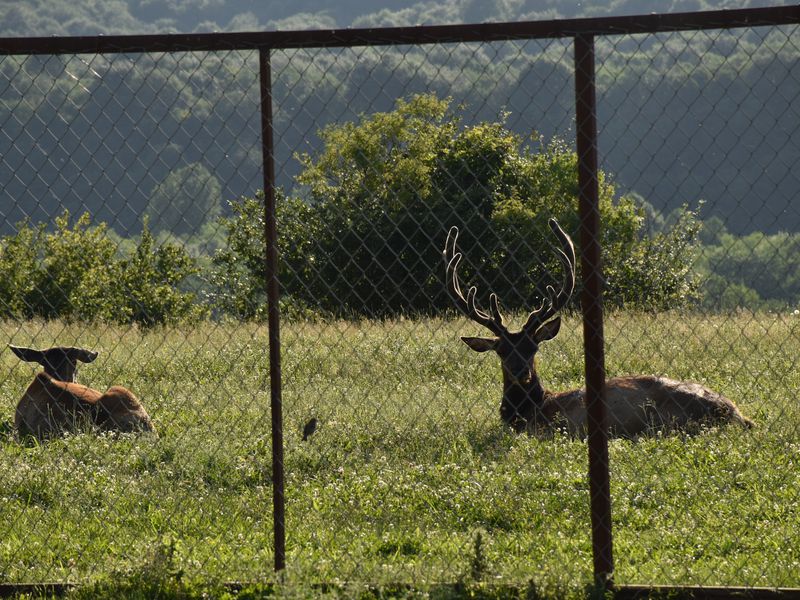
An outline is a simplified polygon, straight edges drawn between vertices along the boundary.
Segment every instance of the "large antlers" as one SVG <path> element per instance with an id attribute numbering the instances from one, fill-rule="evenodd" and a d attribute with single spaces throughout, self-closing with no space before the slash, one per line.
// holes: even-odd
<path id="1" fill-rule="evenodd" d="M 490 293 L 490 304 L 491 316 L 477 307 L 475 301 L 477 293 L 477 286 L 472 286 L 468 289 L 466 300 L 461 290 L 457 273 L 458 266 L 463 256 L 456 248 L 456 244 L 459 231 L 457 226 L 453 226 L 449 230 L 443 254 L 446 266 L 446 277 L 448 290 L 457 307 L 471 319 L 486 327 L 498 336 L 508 332 L 504 324 L 502 315 L 499 310 L 498 298 L 495 293 Z"/>
<path id="2" fill-rule="evenodd" d="M 531 312 L 522 330 L 532 335 L 538 327 L 553 316 L 567 304 L 575 286 L 575 269 L 576 259 L 574 246 L 570 238 L 563 230 L 555 219 L 551 218 L 548 222 L 551 229 L 561 244 L 561 248 L 556 249 L 559 258 L 564 268 L 564 281 L 561 289 L 557 294 L 551 285 L 547 286 L 547 298 L 543 300 L 539 308 Z"/>
<path id="3" fill-rule="evenodd" d="M 457 273 L 458 266 L 463 256 L 457 249 L 456 244 L 459 231 L 454 225 L 449 231 L 443 254 L 446 266 L 447 287 L 457 307 L 474 321 L 486 327 L 497 335 L 508 333 L 499 306 L 498 296 L 494 293 L 490 294 L 490 315 L 476 306 L 477 287 L 472 286 L 468 289 L 466 299 L 461 290 Z M 530 313 L 522 330 L 532 334 L 543 323 L 555 315 L 568 301 L 574 289 L 575 283 L 575 266 L 576 260 L 574 247 L 570 238 L 559 225 L 556 220 L 551 218 L 548 224 L 560 243 L 561 247 L 556 250 L 565 271 L 564 282 L 558 293 L 552 286 L 547 285 L 547 298 L 543 300 L 541 305 Z"/>

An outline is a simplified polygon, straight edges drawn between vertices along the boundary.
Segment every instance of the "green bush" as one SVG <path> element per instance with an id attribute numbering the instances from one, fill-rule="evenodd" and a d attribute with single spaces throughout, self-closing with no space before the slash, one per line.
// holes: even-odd
<path id="1" fill-rule="evenodd" d="M 226 245 L 216 252 L 213 258 L 214 269 L 211 274 L 212 291 L 210 293 L 210 301 L 216 310 L 239 319 L 255 319 L 262 320 L 266 318 L 266 258 L 265 247 L 263 193 L 256 198 L 242 198 L 230 204 L 232 216 L 219 219 L 226 233 Z"/>
<path id="2" fill-rule="evenodd" d="M 120 287 L 124 295 L 123 302 L 126 306 L 124 320 L 138 323 L 145 326 L 195 321 L 206 316 L 207 310 L 205 306 L 199 305 L 195 294 L 181 290 L 182 284 L 191 276 L 199 272 L 194 261 L 180 245 L 165 243 L 155 246 L 153 237 L 145 221 L 140 239 L 132 256 L 123 259 L 118 262 L 121 274 Z"/>
<path id="3" fill-rule="evenodd" d="M 105 224 L 91 226 L 89 214 L 84 214 L 70 225 L 69 212 L 55 219 L 55 230 L 47 231 L 43 223 L 33 227 L 28 223 L 20 223 L 15 234 L 0 238 L 0 316 L 7 318 L 60 318 L 70 321 L 104 321 L 120 323 L 137 323 L 144 326 L 195 320 L 205 315 L 205 308 L 196 304 L 195 295 L 179 289 L 187 277 L 197 272 L 194 262 L 181 247 L 167 243 L 154 248 L 153 239 L 146 222 L 141 236 L 131 256 L 119 255 L 118 246 L 111 238 Z"/>
<path id="4" fill-rule="evenodd" d="M 111 289 L 120 278 L 119 265 L 115 259 L 116 247 L 106 234 L 106 225 L 90 226 L 89 214 L 84 214 L 70 227 L 69 213 L 65 212 L 61 217 L 56 218 L 54 231 L 46 233 L 42 238 L 41 261 L 34 275 L 35 287 L 25 301 L 35 315 L 49 319 L 61 317 L 70 320 L 109 320 L 118 308 L 118 294 Z"/>
<path id="5" fill-rule="evenodd" d="M 458 242 L 466 255 L 461 268 L 463 281 L 478 284 L 484 301 L 489 290 L 496 291 L 507 308 L 531 308 L 549 285 L 561 281 L 561 268 L 552 249 L 553 240 L 545 222 L 554 216 L 577 242 L 577 156 L 562 141 L 525 143 L 501 122 L 463 126 L 448 102 L 427 94 L 398 101 L 395 111 L 365 116 L 360 123 L 331 124 L 320 132 L 325 147 L 318 156 L 299 156 L 304 168 L 298 179 L 304 198 L 278 198 L 278 218 L 283 290 L 295 304 L 337 314 L 379 317 L 401 313 L 427 313 L 452 307 L 443 285 L 444 268 L 441 253 L 449 226 L 458 225 L 462 231 Z M 696 285 L 687 267 L 696 243 L 695 215 L 688 210 L 674 228 L 654 237 L 644 233 L 644 210 L 630 197 L 615 198 L 615 187 L 600 173 L 600 208 L 603 225 L 601 240 L 608 279 L 607 303 L 657 309 L 689 301 Z M 229 245 L 215 257 L 216 306 L 245 319 L 255 316 L 264 293 L 259 281 L 263 267 L 263 222 L 260 205 L 254 198 L 232 202 L 233 216 L 225 220 Z"/>
<path id="6" fill-rule="evenodd" d="M 231 216 L 219 219 L 225 232 L 225 245 L 213 255 L 210 277 L 211 287 L 209 294 L 209 303 L 218 313 L 245 320 L 267 320 L 266 266 L 263 192 L 259 192 L 255 198 L 244 197 L 230 203 Z M 277 197 L 278 242 L 281 261 L 279 277 L 282 287 L 289 281 L 292 292 L 300 288 L 314 276 L 311 255 L 311 242 L 314 238 L 313 223 L 310 206 L 295 198 L 288 198 L 279 193 Z M 295 297 L 287 295 L 290 290 L 282 289 L 282 315 L 291 318 L 309 318 L 314 315 L 307 305 Z"/>
<path id="7" fill-rule="evenodd" d="M 678 210 L 674 224 L 651 235 L 641 237 L 634 243 L 612 246 L 606 254 L 613 254 L 612 260 L 606 259 L 605 273 L 608 283 L 606 294 L 612 304 L 651 310 L 664 310 L 696 303 L 700 296 L 696 264 L 699 252 L 698 237 L 702 224 L 695 212 L 685 206 Z"/>
<path id="8" fill-rule="evenodd" d="M 756 232 L 743 236 L 736 236 L 728 232 L 716 218 L 708 222 L 709 231 L 702 234 L 708 243 L 703 252 L 702 269 L 707 275 L 703 284 L 703 305 L 712 310 L 743 308 L 753 310 L 764 309 L 779 309 L 795 305 L 800 294 L 800 235 L 787 233 L 766 234 L 762 232 Z"/>
<path id="9" fill-rule="evenodd" d="M 37 286 L 39 266 L 42 252 L 45 229 L 43 224 L 33 227 L 27 222 L 19 223 L 16 235 L 3 237 L 0 241 L 0 313 L 3 317 L 28 318 L 33 315 L 29 301 Z"/>

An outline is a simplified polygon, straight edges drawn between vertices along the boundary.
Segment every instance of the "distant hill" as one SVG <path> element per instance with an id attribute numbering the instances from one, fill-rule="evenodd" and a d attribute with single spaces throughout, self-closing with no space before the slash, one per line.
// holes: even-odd
<path id="1" fill-rule="evenodd" d="M 330 2 L 318 0 L 189 0 L 107 0 L 102 2 L 65 0 L 17 0 L 0 3 L 0 36 L 98 35 L 179 32 L 195 32 L 390 26 L 524 20 L 642 14 L 654 12 L 681 12 L 794 4 L 788 0 L 587 0 L 436 0 L 415 3 L 401 0 L 338 0 L 333 9 Z"/>
<path id="2" fill-rule="evenodd" d="M 211 173 L 222 200 L 253 193 L 262 186 L 255 56 L 227 55 L 0 58 L 0 235 L 24 218 L 46 221 L 66 207 L 75 214 L 86 210 L 124 234 L 136 231 L 153 195 L 180 174 Z M 704 216 L 719 215 L 733 233 L 800 231 L 800 208 L 796 203 L 800 180 L 800 48 L 796 27 L 598 39 L 600 157 L 622 192 L 635 192 L 665 214 L 684 203 L 706 202 Z M 318 130 L 329 123 L 358 119 L 361 114 L 392 109 L 397 98 L 431 90 L 464 106 L 465 123 L 497 119 L 506 111 L 508 126 L 527 138 L 533 133 L 572 139 L 574 129 L 571 52 L 567 41 L 393 49 L 278 52 L 274 64 L 279 185 L 291 193 L 299 164 L 294 154 L 319 150 Z M 763 0 L 612 0 L 602 3 L 567 0 L 465 0 L 408 4 L 395 1 L 341 0 L 335 12 L 309 0 L 288 2 L 245 0 L 108 0 L 101 2 L 43 0 L 0 4 L 0 35 L 72 35 L 430 24 L 685 11 L 777 4 Z"/>

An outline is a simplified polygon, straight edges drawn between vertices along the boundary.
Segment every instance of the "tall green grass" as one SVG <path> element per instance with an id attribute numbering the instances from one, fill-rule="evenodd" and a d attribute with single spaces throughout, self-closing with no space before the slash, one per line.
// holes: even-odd
<path id="1" fill-rule="evenodd" d="M 559 595 L 581 591 L 591 580 L 591 538 L 585 442 L 558 435 L 545 439 L 512 434 L 499 424 L 500 372 L 495 357 L 471 353 L 457 338 L 477 331 L 467 320 L 428 320 L 284 324 L 282 331 L 288 560 L 287 581 L 298 587 L 319 582 L 427 583 L 480 581 L 491 585 L 516 584 Z M 17 440 L 9 430 L 15 404 L 35 370 L 6 351 L 0 353 L 0 458 L 0 582 L 59 581 L 76 582 L 131 581 L 142 575 L 211 585 L 230 580 L 272 581 L 270 394 L 266 329 L 252 325 L 208 323 L 195 328 L 148 331 L 33 322 L 3 324 L 1 333 L 9 343 L 36 346 L 79 344 L 102 352 L 96 362 L 79 370 L 79 380 L 100 389 L 118 382 L 135 390 L 157 425 L 159 437 L 76 434 L 37 445 Z M 758 426 L 749 432 L 733 427 L 697 434 L 610 442 L 616 582 L 637 583 L 769 586 L 800 586 L 800 374 L 800 320 L 773 314 L 722 316 L 618 313 L 606 319 L 608 374 L 655 373 L 700 381 L 731 397 Z M 538 370 L 547 387 L 560 390 L 581 386 L 583 365 L 580 319 L 568 317 L 558 339 L 542 347 Z M 321 423 L 308 442 L 301 441 L 302 425 L 313 416 Z"/>

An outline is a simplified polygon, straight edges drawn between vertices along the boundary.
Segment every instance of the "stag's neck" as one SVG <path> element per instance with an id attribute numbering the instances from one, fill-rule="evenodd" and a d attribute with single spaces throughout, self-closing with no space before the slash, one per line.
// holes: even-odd
<path id="1" fill-rule="evenodd" d="M 504 373 L 504 391 L 500 410 L 503 421 L 517 431 L 523 431 L 531 423 L 541 421 L 544 417 L 542 410 L 543 404 L 548 393 L 544 389 L 540 381 L 535 375 L 528 384 L 523 384 L 510 380 Z"/>

